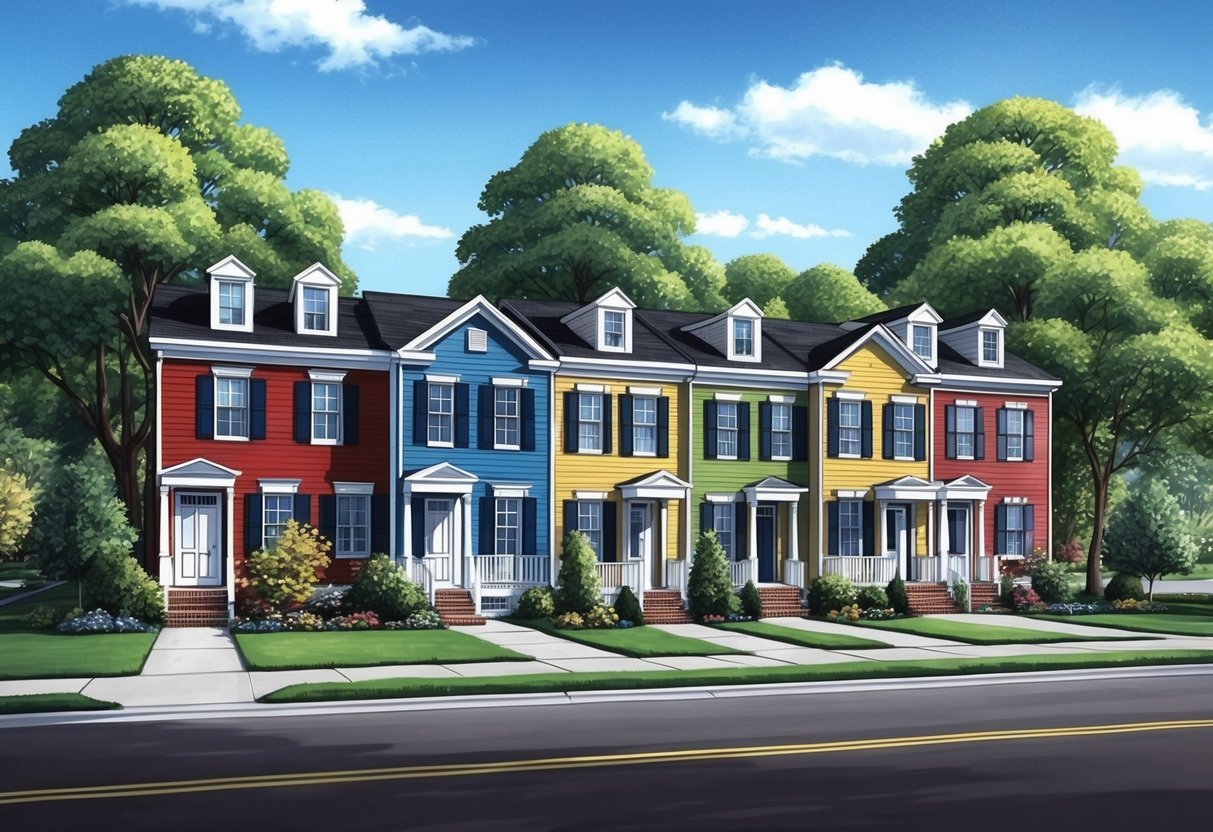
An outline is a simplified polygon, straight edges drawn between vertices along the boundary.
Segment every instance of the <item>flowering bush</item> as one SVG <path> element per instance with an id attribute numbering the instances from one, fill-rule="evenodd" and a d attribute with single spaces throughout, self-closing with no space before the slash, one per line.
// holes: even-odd
<path id="1" fill-rule="evenodd" d="M 1055 560 L 1064 563 L 1075 564 L 1084 560 L 1086 555 L 1086 551 L 1082 543 L 1076 539 L 1072 539 L 1059 546 L 1055 554 Z"/>
<path id="2" fill-rule="evenodd" d="M 114 616 L 102 609 L 97 609 L 83 615 L 61 623 L 58 628 L 61 632 L 72 634 L 116 633 L 133 633 L 156 632 L 158 628 L 147 624 L 135 618 L 127 616 Z"/>
<path id="3" fill-rule="evenodd" d="M 412 614 L 404 623 L 406 629 L 415 630 L 446 629 L 446 625 L 442 621 L 438 613 L 432 610 L 426 610 Z"/>
<path id="4" fill-rule="evenodd" d="M 575 612 L 569 612 L 555 616 L 552 620 L 554 626 L 558 629 L 581 629 L 585 626 L 584 621 L 581 615 Z"/>
<path id="5" fill-rule="evenodd" d="M 701 617 L 702 623 L 707 624 L 723 623 L 726 619 L 726 615 L 714 614 L 706 614 Z"/>
<path id="6" fill-rule="evenodd" d="M 297 611 L 286 614 L 283 618 L 283 623 L 288 631 L 317 631 L 325 629 L 325 621 L 321 616 L 315 613 L 306 611 Z"/>
<path id="7" fill-rule="evenodd" d="M 1035 590 L 1028 586 L 1023 586 L 1017 585 L 1011 590 L 1010 598 L 1013 609 L 1017 612 L 1023 612 L 1034 611 L 1042 608 L 1043 606 L 1041 599 Z"/>
<path id="8" fill-rule="evenodd" d="M 380 625 L 379 617 L 373 612 L 365 611 L 343 616 L 338 616 L 328 621 L 325 626 L 325 630 L 361 630 L 378 629 Z"/>
<path id="9" fill-rule="evenodd" d="M 277 616 L 278 614 L 274 607 L 266 602 L 258 598 L 247 598 L 241 602 L 240 606 L 241 618 L 251 620 L 258 621 Z"/>
<path id="10" fill-rule="evenodd" d="M 1167 611 L 1167 606 L 1159 602 L 1140 600 L 1129 598 L 1130 599 L 1117 600 L 1112 602 L 1113 611 L 1123 613 L 1163 612 Z"/>
<path id="11" fill-rule="evenodd" d="M 864 620 L 889 620 L 904 617 L 901 613 L 899 613 L 890 607 L 888 608 L 871 607 L 862 611 L 860 617 Z"/>
<path id="12" fill-rule="evenodd" d="M 55 626 L 61 619 L 61 614 L 58 608 L 48 605 L 38 605 L 23 616 L 21 620 L 24 626 L 30 629 L 48 629 Z"/>
<path id="13" fill-rule="evenodd" d="M 317 588 L 310 599 L 306 603 L 304 608 L 308 611 L 314 613 L 322 618 L 327 619 L 340 615 L 343 611 L 344 598 L 348 588 L 329 585 Z"/>
<path id="14" fill-rule="evenodd" d="M 281 618 L 275 617 L 260 619 L 233 619 L 229 629 L 234 633 L 271 633 L 285 631 L 285 626 Z"/>
<path id="15" fill-rule="evenodd" d="M 282 609 L 291 604 L 305 602 L 311 597 L 312 589 L 318 578 L 318 572 L 329 563 L 332 544 L 309 525 L 290 520 L 285 525 L 281 536 L 273 547 L 260 549 L 249 554 L 246 563 L 247 576 L 238 580 L 241 588 L 251 588 L 262 598 L 276 608 Z"/>
<path id="16" fill-rule="evenodd" d="M 621 619 L 616 626 L 619 629 L 627 629 L 632 627 L 635 625 L 630 621 Z"/>
<path id="17" fill-rule="evenodd" d="M 515 616 L 521 619 L 531 620 L 549 618 L 554 614 L 555 610 L 554 594 L 551 588 L 546 586 L 530 588 L 523 592 L 516 607 Z"/>
<path id="18" fill-rule="evenodd" d="M 1104 602 L 1087 603 L 1077 602 L 1070 603 L 1058 603 L 1050 604 L 1047 608 L 1047 612 L 1056 615 L 1083 615 L 1112 612 L 1112 606 Z"/>
<path id="19" fill-rule="evenodd" d="M 826 575 L 813 579 L 808 588 L 809 606 L 811 610 L 840 610 L 851 606 L 856 603 L 858 591 L 850 579 L 842 575 Z"/>
<path id="20" fill-rule="evenodd" d="M 862 611 L 858 604 L 844 605 L 839 609 L 833 609 L 828 612 L 826 617 L 831 620 L 839 623 L 856 621 L 860 619 Z"/>
<path id="21" fill-rule="evenodd" d="M 599 605 L 590 610 L 583 618 L 584 626 L 590 629 L 614 629 L 617 625 L 620 619 L 613 607 L 603 605 Z"/>

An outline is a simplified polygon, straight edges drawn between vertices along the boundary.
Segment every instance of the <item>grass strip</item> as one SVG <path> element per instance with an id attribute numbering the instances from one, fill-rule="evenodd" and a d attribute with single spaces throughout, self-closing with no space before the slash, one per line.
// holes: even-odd
<path id="1" fill-rule="evenodd" d="M 504 661 L 530 661 L 531 657 L 466 634 L 447 630 L 284 632 L 274 633 L 239 633 L 234 638 L 250 670 L 290 670 L 416 664 L 447 664 Z"/>
<path id="2" fill-rule="evenodd" d="M 644 658 L 670 656 L 701 656 L 735 654 L 744 652 L 710 643 L 699 639 L 673 634 L 647 626 L 624 629 L 582 630 L 557 629 L 547 620 L 511 620 L 512 623 L 538 630 L 553 636 L 635 658 Z"/>
<path id="3" fill-rule="evenodd" d="M 861 661 L 820 665 L 699 670 L 536 674 L 525 676 L 477 678 L 471 677 L 441 679 L 401 678 L 352 683 L 320 683 L 293 685 L 263 696 L 259 701 L 270 703 L 286 703 L 474 695 L 615 690 L 878 679 L 891 678 L 953 676 L 1076 669 L 1213 663 L 1213 651 L 1180 650 L 1149 653 L 1124 651 L 1099 654 L 1007 657 L 978 659 L 966 658 L 895 662 Z"/>
<path id="4" fill-rule="evenodd" d="M 804 630 L 757 621 L 759 622 L 732 622 L 715 625 L 717 629 L 733 631 L 804 647 L 831 650 L 888 648 L 887 643 L 847 635 Z"/>
<path id="5" fill-rule="evenodd" d="M 135 675 L 140 672 L 156 638 L 155 633 L 129 633 L 72 635 L 49 631 L 27 631 L 23 632 L 0 632 L 0 680 L 101 677 Z"/>
<path id="6" fill-rule="evenodd" d="M 899 632 L 954 641 L 974 645 L 1041 644 L 1066 642 L 1135 640 L 1130 636 L 1084 636 L 1059 633 L 1048 633 L 1030 629 L 1007 627 L 999 625 L 985 625 L 954 621 L 943 618 L 908 618 L 883 621 L 865 621 L 847 622 L 852 626 Z M 1067 623 L 1076 623 L 1070 617 L 1066 617 Z"/>
<path id="7" fill-rule="evenodd" d="M 54 693 L 7 696 L 0 696 L 0 715 L 69 711 L 93 711 L 122 709 L 118 703 L 94 699 L 77 693 Z"/>
<path id="8" fill-rule="evenodd" d="M 1109 628 L 1117 630 L 1193 636 L 1213 636 L 1213 617 L 1200 617 L 1190 611 L 1176 614 L 1166 613 L 1116 613 L 1073 616 L 1035 615 L 1038 619 Z"/>

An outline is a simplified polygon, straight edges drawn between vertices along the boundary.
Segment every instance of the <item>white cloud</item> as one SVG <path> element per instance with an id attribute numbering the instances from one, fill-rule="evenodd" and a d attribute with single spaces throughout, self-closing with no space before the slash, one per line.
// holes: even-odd
<path id="1" fill-rule="evenodd" d="M 290 47 L 321 47 L 328 53 L 317 63 L 322 72 L 377 65 L 381 60 L 433 51 L 451 51 L 471 46 L 475 41 L 471 37 L 441 33 L 419 24 L 407 26 L 393 22 L 382 16 L 368 13 L 364 0 L 125 0 L 130 4 L 184 12 L 193 17 L 195 32 L 209 32 L 212 21 L 233 26 L 240 30 L 256 49 L 267 52 L 277 52 Z"/>
<path id="2" fill-rule="evenodd" d="M 783 216 L 774 219 L 766 214 L 759 214 L 755 222 L 756 230 L 750 233 L 753 238 L 760 239 L 777 235 L 788 236 L 798 239 L 808 239 L 822 237 L 851 237 L 851 232 L 844 229 L 826 229 L 816 224 L 799 224 Z"/>
<path id="3" fill-rule="evenodd" d="M 1200 112 L 1172 90 L 1160 90 L 1137 96 L 1126 95 L 1117 89 L 1106 90 L 1092 86 L 1078 94 L 1075 107 L 1076 112 L 1102 121 L 1115 136 L 1120 150 L 1118 162 L 1136 167 L 1145 182 L 1161 186 L 1186 187 L 1201 191 L 1213 188 L 1213 118 L 1206 116 L 1203 120 Z"/>
<path id="4" fill-rule="evenodd" d="M 696 233 L 711 236 L 730 238 L 737 238 L 749 225 L 749 220 L 743 215 L 732 213 L 726 210 L 720 210 L 710 214 L 696 213 Z"/>
<path id="5" fill-rule="evenodd" d="M 424 224 L 416 214 L 399 214 L 369 199 L 345 199 L 335 194 L 328 194 L 338 209 L 345 231 L 344 243 L 368 250 L 373 250 L 382 242 L 409 242 L 450 239 L 455 236 L 450 228 Z"/>
<path id="6" fill-rule="evenodd" d="M 686 100 L 662 117 L 709 137 L 745 139 L 751 143 L 751 153 L 792 163 L 820 155 L 856 164 L 906 165 L 950 124 L 968 115 L 973 108 L 963 100 L 935 104 L 912 81 L 897 81 L 881 84 L 864 81 L 862 74 L 836 63 L 801 74 L 791 86 L 785 87 L 754 79 L 739 103 L 730 110 L 698 106 Z"/>

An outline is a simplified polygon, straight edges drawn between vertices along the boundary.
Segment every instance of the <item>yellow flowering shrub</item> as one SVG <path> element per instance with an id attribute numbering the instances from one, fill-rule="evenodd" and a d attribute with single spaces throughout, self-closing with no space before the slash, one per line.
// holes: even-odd
<path id="1" fill-rule="evenodd" d="M 251 588 L 264 600 L 278 609 L 308 600 L 319 577 L 319 571 L 329 563 L 332 544 L 313 527 L 291 520 L 286 523 L 283 533 L 273 548 L 256 550 L 248 556 L 246 563 L 247 576 L 238 581 L 243 588 Z"/>

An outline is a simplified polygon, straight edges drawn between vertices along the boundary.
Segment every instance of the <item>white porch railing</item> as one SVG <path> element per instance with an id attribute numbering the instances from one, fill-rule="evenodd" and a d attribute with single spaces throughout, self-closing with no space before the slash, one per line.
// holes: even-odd
<path id="1" fill-rule="evenodd" d="M 475 612 L 478 616 L 482 611 L 481 597 L 481 580 L 477 564 L 477 558 L 473 555 L 467 555 L 464 560 L 464 581 L 469 585 L 474 605 Z"/>
<path id="2" fill-rule="evenodd" d="M 434 599 L 434 577 L 430 568 L 423 558 L 413 558 L 412 565 L 412 573 L 414 582 L 418 584 L 422 589 L 431 605 L 433 605 Z"/>
<path id="3" fill-rule="evenodd" d="M 783 582 L 801 589 L 805 589 L 805 565 L 803 561 L 793 560 L 784 560 L 784 569 Z"/>
<path id="4" fill-rule="evenodd" d="M 676 589 L 685 600 L 686 594 L 688 569 L 686 561 L 680 560 L 665 560 L 665 586 L 670 589 Z"/>
<path id="5" fill-rule="evenodd" d="M 885 585 L 893 579 L 897 570 L 898 558 L 890 556 L 828 556 L 823 559 L 823 574 L 829 575 L 833 574 L 842 575 L 857 584 L 874 584 Z"/>
<path id="6" fill-rule="evenodd" d="M 734 587 L 741 587 L 754 578 L 752 565 L 755 561 L 748 559 L 737 561 L 731 561 L 728 563 L 730 574 Z"/>
<path id="7" fill-rule="evenodd" d="M 549 571 L 550 561 L 547 556 L 539 555 L 476 555 L 474 559 L 478 568 L 482 584 L 494 586 L 523 584 L 532 585 L 549 583 Z"/>
<path id="8" fill-rule="evenodd" d="M 911 556 L 911 566 L 909 579 L 913 581 L 939 583 L 944 581 L 946 574 L 942 559 L 938 557 L 925 557 Z"/>
<path id="9" fill-rule="evenodd" d="M 414 558 L 414 566 L 420 563 L 425 565 L 433 581 L 439 582 L 452 580 L 452 559 L 450 555 L 426 555 L 424 558 Z"/>
<path id="10" fill-rule="evenodd" d="M 1000 580 L 1000 563 L 998 559 L 992 556 L 982 557 L 979 556 L 974 558 L 975 574 L 975 580 L 982 582 L 996 582 Z"/>
<path id="11" fill-rule="evenodd" d="M 643 592 L 643 560 L 617 562 L 600 562 L 596 564 L 601 589 L 604 594 L 615 594 L 624 586 L 629 586 L 639 599 Z"/>

